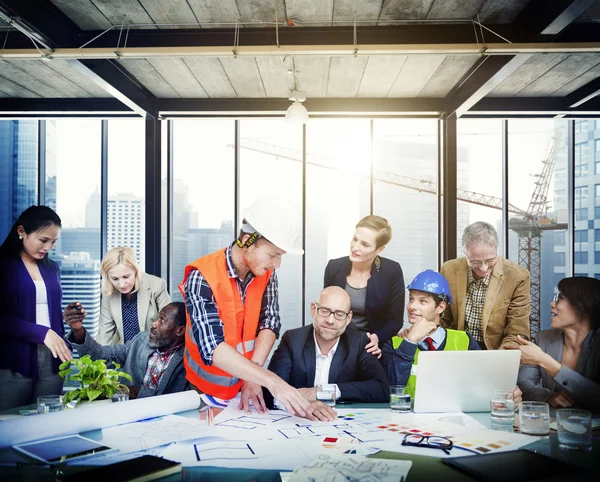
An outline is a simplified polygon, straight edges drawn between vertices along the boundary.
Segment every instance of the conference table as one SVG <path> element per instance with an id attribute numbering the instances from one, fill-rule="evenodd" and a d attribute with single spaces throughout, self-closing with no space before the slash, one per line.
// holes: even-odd
<path id="1" fill-rule="evenodd" d="M 549 436 L 526 445 L 524 449 L 554 458 L 586 469 L 592 473 L 588 475 L 564 478 L 563 480 L 597 480 L 591 475 L 600 473 L 600 433 L 594 433 L 592 450 L 583 452 L 559 449 L 556 433 L 551 433 Z M 407 482 L 413 482 L 434 480 L 448 482 L 466 482 L 475 480 L 464 473 L 446 465 L 437 457 L 382 451 L 370 457 L 403 460 L 411 460 L 413 464 L 408 475 Z M 219 481 L 224 480 L 237 482 L 254 481 L 281 481 L 280 471 L 267 471 L 240 469 L 227 469 L 211 467 L 184 467 L 182 473 L 159 479 L 166 482 L 185 481 Z M 2 449 L 0 453 L 0 480 L 47 481 L 55 480 L 55 469 L 35 467 L 31 466 L 15 452 L 9 449 Z M 342 406 L 346 408 L 372 408 L 389 411 L 389 404 L 355 404 Z M 468 414 L 487 427 L 491 427 L 490 413 L 470 413 Z M 78 466 L 68 466 L 61 469 L 65 474 L 81 472 L 82 482 L 86 480 L 84 471 L 88 467 Z M 100 429 L 82 433 L 82 435 L 99 441 L 102 436 Z M 190 410 L 175 414 L 196 419 L 200 416 L 198 410 Z M 486 455 L 475 455 L 480 458 Z M 554 417 L 554 409 L 550 417 Z M 0 431 L 3 426 L 0 421 Z"/>

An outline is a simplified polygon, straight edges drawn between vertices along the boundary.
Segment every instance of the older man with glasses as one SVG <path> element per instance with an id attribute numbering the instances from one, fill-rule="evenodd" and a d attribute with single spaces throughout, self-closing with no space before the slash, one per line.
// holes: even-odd
<path id="1" fill-rule="evenodd" d="M 337 400 L 364 402 L 385 402 L 389 400 L 388 378 L 376 356 L 364 350 L 365 344 L 368 340 L 366 334 L 348 327 L 352 317 L 350 296 L 343 288 L 332 286 L 324 289 L 320 294 L 316 303 L 311 303 L 310 311 L 314 324 L 286 331 L 272 358 L 268 368 L 293 387 L 297 388 L 313 405 L 312 414 L 323 420 L 331 420 L 336 418 L 335 412 L 328 407 L 321 407 L 315 411 L 317 387 L 327 385 L 335 387 Z M 265 390 L 265 400 L 270 407 L 276 406 L 269 392 Z"/>
<path id="2" fill-rule="evenodd" d="M 504 349 L 510 347 L 518 347 L 517 334 L 529 339 L 530 331 L 530 275 L 527 270 L 515 263 L 497 255 L 498 237 L 497 232 L 490 224 L 480 221 L 467 226 L 463 233 L 462 242 L 464 257 L 448 261 L 443 264 L 440 272 L 448 281 L 454 302 L 446 310 L 443 318 L 449 327 L 456 330 L 465 330 L 479 343 L 482 349 Z"/>

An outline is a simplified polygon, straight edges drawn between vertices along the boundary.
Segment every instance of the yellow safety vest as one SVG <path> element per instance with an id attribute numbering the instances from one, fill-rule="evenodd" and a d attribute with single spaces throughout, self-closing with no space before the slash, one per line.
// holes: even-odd
<path id="1" fill-rule="evenodd" d="M 465 331 L 459 330 L 446 329 L 446 343 L 444 347 L 444 351 L 464 351 L 468 350 L 469 344 L 469 337 Z M 418 362 L 418 358 L 420 350 L 417 345 L 417 349 L 415 353 L 410 375 L 406 386 L 407 390 L 410 394 L 413 401 L 416 393 L 416 369 Z M 399 347 L 403 340 L 403 338 L 395 336 L 391 338 L 394 350 Z"/>

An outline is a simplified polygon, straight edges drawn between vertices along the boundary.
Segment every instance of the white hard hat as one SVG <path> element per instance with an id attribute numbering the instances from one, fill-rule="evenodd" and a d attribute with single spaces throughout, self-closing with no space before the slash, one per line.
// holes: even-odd
<path id="1" fill-rule="evenodd" d="M 304 254 L 302 247 L 300 216 L 301 212 L 299 208 L 286 198 L 275 196 L 266 196 L 258 199 L 249 207 L 245 210 L 243 218 L 254 230 L 274 245 L 290 254 L 300 255 Z"/>

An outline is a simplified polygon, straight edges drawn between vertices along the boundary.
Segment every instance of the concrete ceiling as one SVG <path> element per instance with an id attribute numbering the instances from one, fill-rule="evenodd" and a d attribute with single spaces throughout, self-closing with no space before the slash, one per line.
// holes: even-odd
<path id="1" fill-rule="evenodd" d="M 576 27 L 589 31 L 600 18 L 600 1 L 586 9 L 590 0 L 563 1 L 561 9 L 579 5 L 577 13 L 551 12 L 539 21 L 541 0 L 52 0 L 25 11 L 41 33 L 49 23 L 50 39 L 61 38 L 53 44 L 77 47 L 108 29 L 101 37 L 109 52 L 137 41 L 150 48 L 180 44 L 181 39 L 203 45 L 226 45 L 236 23 L 242 30 L 242 41 L 249 45 L 261 34 L 268 47 L 275 44 L 275 21 L 277 17 L 280 37 L 314 40 L 316 48 L 303 56 L 292 52 L 287 58 L 274 50 L 263 56 L 227 55 L 229 48 L 215 56 L 184 56 L 181 49 L 174 57 L 120 58 L 111 60 L 9 59 L 0 59 L 0 97 L 12 99 L 92 99 L 114 98 L 140 106 L 142 112 L 152 108 L 152 99 L 286 99 L 292 89 L 305 91 L 308 99 L 370 99 L 381 99 L 460 100 L 459 105 L 476 102 L 484 97 L 507 98 L 562 98 L 592 95 L 600 80 L 600 53 L 541 53 L 498 56 L 460 53 L 433 48 L 435 43 L 480 42 L 482 29 L 477 34 L 467 22 L 475 18 L 500 32 L 541 32 L 559 13 L 562 21 L 588 23 Z M 363 32 L 376 34 L 371 44 L 412 43 L 433 45 L 429 53 L 376 55 L 372 52 L 345 56 L 326 54 L 317 47 L 346 41 L 353 29 L 342 28 L 356 21 L 359 27 L 358 44 Z M 19 18 L 19 0 L 10 0 L 14 18 Z M 21 35 L 0 22 L 0 34 Z M 22 36 L 25 41 L 18 48 L 33 50 L 28 39 Z M 531 35 L 527 41 L 550 41 L 547 37 L 541 40 Z M 45 15 L 45 7 L 53 12 L 55 20 Z M 411 24 L 390 27 L 394 22 Z M 399 42 L 394 35 L 401 31 Z M 59 36 L 64 31 L 72 36 Z M 451 103 L 443 107 L 453 110 Z"/>
<path id="2" fill-rule="evenodd" d="M 354 20 L 361 23 L 368 22 L 374 25 L 391 21 L 469 19 L 478 13 L 481 22 L 498 23 L 510 23 L 526 4 L 524 0 L 313 0 L 278 0 L 278 10 L 276 0 L 50 0 L 80 27 L 85 30 L 102 30 L 114 25 L 131 24 L 145 28 L 173 28 L 198 25 L 202 28 L 230 26 L 238 21 L 242 27 L 272 26 L 277 17 L 280 21 L 289 19 L 297 26 L 325 26 L 351 24 Z"/>
<path id="3" fill-rule="evenodd" d="M 309 98 L 444 98 L 477 61 L 478 55 L 436 55 L 359 56 L 302 56 L 294 58 L 268 57 L 206 57 L 131 59 L 120 60 L 121 65 L 158 98 L 284 98 L 295 87 L 306 92 Z M 594 79 L 600 77 L 600 54 L 535 54 L 490 92 L 491 97 L 542 97 L 565 96 Z M 110 97 L 106 92 L 66 61 L 56 59 L 51 61 L 31 60 L 0 61 L 0 97 L 34 97 L 63 98 Z M 296 86 L 287 69 L 291 64 L 296 74 Z"/>

